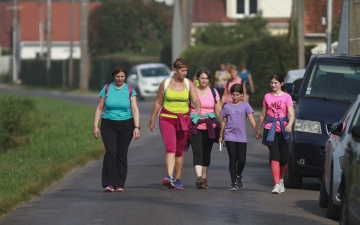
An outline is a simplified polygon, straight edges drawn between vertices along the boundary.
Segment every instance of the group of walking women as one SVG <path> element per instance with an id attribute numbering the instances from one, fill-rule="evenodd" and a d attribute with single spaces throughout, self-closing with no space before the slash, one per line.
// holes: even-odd
<path id="1" fill-rule="evenodd" d="M 245 186 L 242 178 L 246 160 L 247 141 L 246 134 L 246 118 L 254 129 L 256 140 L 262 137 L 262 143 L 269 147 L 269 161 L 274 182 L 272 193 L 280 194 L 285 191 L 283 179 L 286 170 L 291 128 L 294 121 L 294 114 L 293 103 L 290 95 L 286 93 L 283 75 L 276 73 L 270 77 L 270 86 L 272 91 L 264 96 L 262 110 L 257 124 L 253 115 L 254 111 L 248 102 L 244 101 L 244 86 L 237 76 L 237 70 L 236 66 L 228 67 L 231 78 L 225 86 L 224 96 L 221 98 L 216 90 L 211 87 L 212 74 L 207 68 L 203 67 L 198 70 L 195 75 L 198 85 L 196 86 L 186 78 L 188 70 L 188 63 L 180 57 L 173 62 L 173 76 L 162 81 L 159 87 L 158 94 L 150 118 L 148 126 L 152 132 L 155 128 L 155 118 L 159 114 L 159 127 L 166 150 L 165 160 L 167 173 L 161 183 L 169 189 L 183 190 L 181 175 L 184 162 L 183 152 L 187 150 L 189 142 L 193 153 L 193 163 L 196 175 L 194 182 L 198 189 L 208 189 L 208 173 L 210 164 L 212 147 L 214 142 L 226 146 L 229 158 L 229 169 L 231 181 L 230 190 L 235 191 Z M 104 86 L 100 93 L 100 99 L 95 112 L 93 134 L 94 138 L 100 138 L 100 133 L 106 150 L 103 161 L 102 178 L 102 185 L 106 192 L 123 191 L 127 172 L 127 156 L 128 148 L 132 138 L 140 138 L 140 117 L 136 99 L 137 92 L 125 83 L 127 73 L 124 67 L 116 66 L 111 73 L 114 82 Z M 101 118 L 101 133 L 98 127 Z M 263 126 L 263 132 L 259 131 Z"/>

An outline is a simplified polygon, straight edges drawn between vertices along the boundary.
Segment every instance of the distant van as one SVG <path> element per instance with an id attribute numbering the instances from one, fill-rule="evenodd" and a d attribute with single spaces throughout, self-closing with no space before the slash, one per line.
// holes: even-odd
<path id="1" fill-rule="evenodd" d="M 286 187 L 293 188 L 302 188 L 302 177 L 315 177 L 322 178 L 324 163 L 324 157 L 325 143 L 329 137 L 329 133 L 332 125 L 340 120 L 359 93 L 360 95 L 360 56 L 338 55 L 325 54 L 323 55 L 312 55 L 309 61 L 300 89 L 297 94 L 294 90 L 294 83 L 289 83 L 285 84 L 288 92 L 292 97 L 295 104 L 295 120 L 292 132 L 292 139 L 290 145 L 290 152 L 287 170 L 284 179 Z"/>

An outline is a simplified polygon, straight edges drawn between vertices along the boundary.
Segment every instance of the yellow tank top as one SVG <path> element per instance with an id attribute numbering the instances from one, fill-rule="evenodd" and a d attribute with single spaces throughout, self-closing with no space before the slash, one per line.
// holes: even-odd
<path id="1" fill-rule="evenodd" d="M 188 112 L 189 110 L 189 106 L 188 102 L 189 96 L 189 92 L 185 86 L 184 84 L 184 89 L 181 91 L 175 91 L 171 90 L 170 85 L 169 86 L 166 91 L 164 97 L 163 107 L 169 111 L 175 113 L 179 113 L 184 114 Z M 159 114 L 164 117 L 173 118 L 177 118 L 176 116 L 163 113 Z"/>

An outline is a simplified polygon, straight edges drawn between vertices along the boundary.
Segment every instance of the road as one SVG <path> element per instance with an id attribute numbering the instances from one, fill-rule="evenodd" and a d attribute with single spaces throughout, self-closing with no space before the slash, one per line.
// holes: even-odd
<path id="1" fill-rule="evenodd" d="M 195 174 L 192 164 L 192 155 L 191 151 L 184 153 L 185 161 L 182 180 L 185 190 L 169 190 L 161 185 L 162 178 L 166 175 L 165 162 L 165 150 L 158 128 L 152 133 L 147 128 L 147 124 L 154 100 L 147 100 L 139 103 L 141 115 L 141 138 L 131 143 L 128 156 L 129 162 L 128 174 L 124 193 L 104 193 L 101 184 L 101 176 L 102 160 L 92 161 L 85 166 L 74 170 L 63 179 L 50 187 L 39 196 L 17 208 L 0 221 L 0 225 L 50 225 L 85 224 L 89 225 L 124 224 L 145 224 L 149 225 L 178 224 L 284 224 L 338 224 L 338 222 L 326 218 L 326 209 L 320 208 L 318 202 L 320 183 L 318 179 L 312 178 L 304 179 L 303 189 L 286 189 L 285 193 L 278 195 L 270 193 L 273 185 L 268 160 L 268 149 L 253 137 L 253 132 L 249 124 L 247 128 L 248 134 L 248 145 L 246 166 L 243 174 L 244 188 L 237 191 L 229 191 L 230 177 L 228 170 L 228 156 L 225 148 L 221 153 L 217 144 L 213 146 L 212 159 L 208 179 L 209 189 L 198 190 L 195 186 Z M 88 95 L 69 94 L 58 92 L 33 91 L 9 88 L 0 84 L 0 92 L 19 93 L 27 95 L 46 96 L 58 98 L 83 104 L 91 105 L 95 108 L 98 98 L 96 94 Z"/>

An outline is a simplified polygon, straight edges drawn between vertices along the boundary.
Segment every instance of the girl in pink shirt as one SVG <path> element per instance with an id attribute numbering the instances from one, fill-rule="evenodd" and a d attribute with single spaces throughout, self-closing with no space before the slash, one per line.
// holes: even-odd
<path id="1" fill-rule="evenodd" d="M 221 101 L 222 105 L 226 104 L 227 103 L 232 102 L 232 98 L 231 96 L 230 89 L 232 85 L 238 83 L 238 84 L 242 84 L 244 92 L 244 96 L 246 96 L 246 85 L 243 81 L 238 75 L 238 71 L 236 66 L 235 65 L 231 65 L 228 67 L 228 71 L 230 75 L 230 79 L 226 81 L 225 80 L 224 87 L 224 93 L 223 93 Z M 245 100 L 243 98 L 243 96 L 241 100 Z"/>
<path id="2" fill-rule="evenodd" d="M 215 131 L 221 118 L 221 106 L 219 94 L 214 88 L 210 87 L 210 81 L 212 77 L 211 72 L 207 68 L 203 67 L 196 72 L 195 77 L 199 81 L 199 85 L 195 89 L 201 104 L 201 115 L 197 114 L 195 106 L 192 104 L 190 108 L 190 114 L 192 121 L 191 133 L 192 137 L 190 141 L 193 153 L 193 165 L 194 165 L 197 178 L 195 183 L 198 189 L 208 188 L 207 180 L 207 176 L 209 168 L 211 152 L 213 144 L 217 140 Z"/>
<path id="3" fill-rule="evenodd" d="M 264 122 L 263 137 L 262 143 L 270 148 L 269 149 L 271 170 L 274 182 L 274 187 L 271 193 L 278 194 L 285 192 L 285 190 L 283 178 L 287 167 L 287 163 L 290 139 L 290 134 L 294 119 L 294 111 L 292 99 L 290 95 L 286 93 L 286 89 L 284 85 L 284 79 L 282 75 L 277 72 L 270 77 L 270 87 L 272 88 L 272 92 L 268 93 L 264 96 L 262 110 L 257 127 L 257 138 L 262 137 L 260 129 Z"/>

